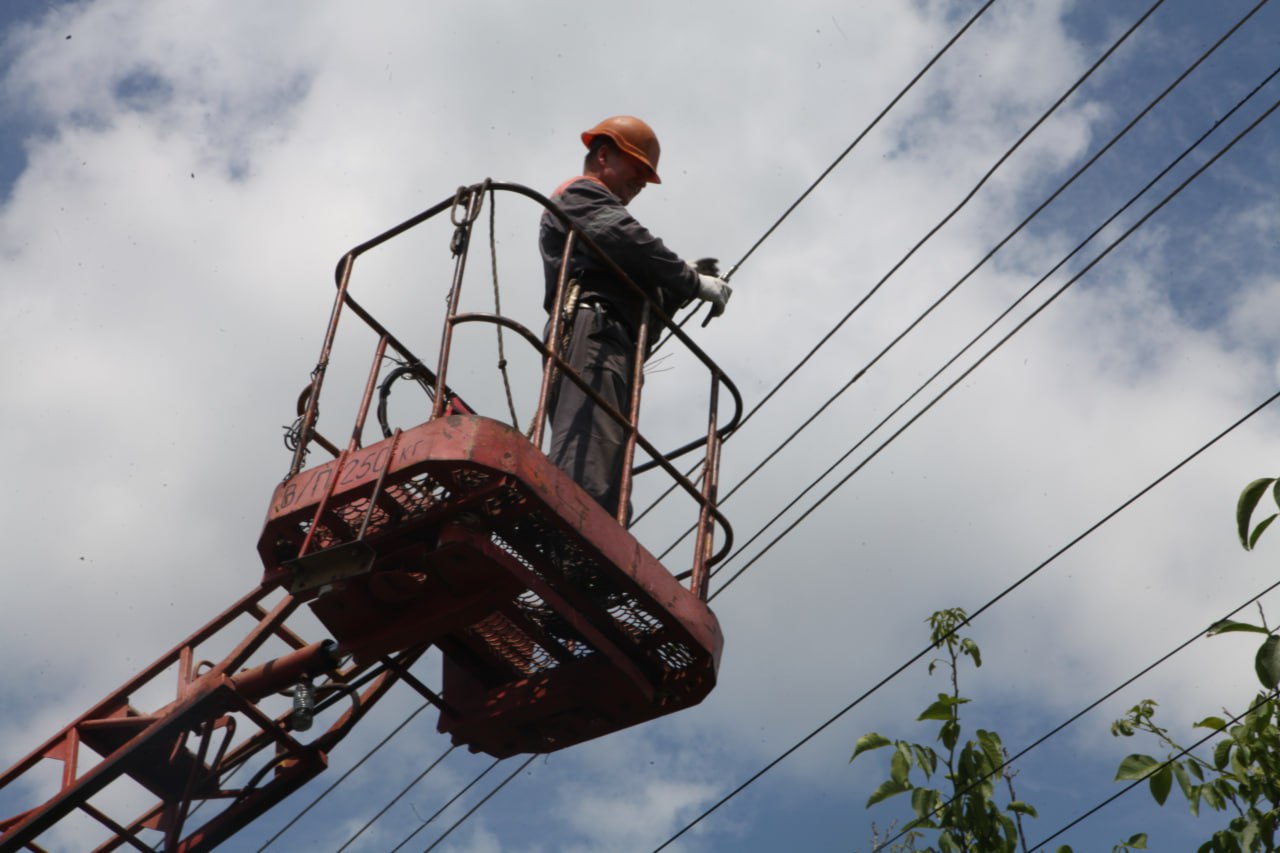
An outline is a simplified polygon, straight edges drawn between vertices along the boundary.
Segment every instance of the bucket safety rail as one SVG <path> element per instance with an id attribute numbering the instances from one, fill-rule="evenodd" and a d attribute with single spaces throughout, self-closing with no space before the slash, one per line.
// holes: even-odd
<path id="1" fill-rule="evenodd" d="M 740 393 L 718 365 L 586 234 L 550 199 L 522 185 L 487 180 L 459 188 L 454 195 L 349 250 L 339 261 L 335 274 L 337 292 L 318 362 L 299 401 L 299 422 L 294 429 L 294 454 L 288 477 L 300 472 L 310 445 L 314 442 L 338 458 L 358 451 L 387 350 L 395 351 L 406 366 L 399 369 L 429 386 L 433 398 L 432 419 L 451 414 L 477 414 L 447 383 L 454 328 L 467 323 L 491 324 L 514 331 L 542 358 L 542 377 L 530 440 L 541 449 L 547 401 L 554 381 L 571 381 L 625 430 L 624 463 L 617 520 L 624 524 L 634 475 L 661 467 L 700 509 L 690 588 L 705 599 L 709 569 L 728 555 L 733 541 L 731 526 L 716 506 L 721 442 L 739 425 L 743 406 Z M 561 319 L 567 288 L 567 271 L 562 260 L 547 339 L 513 318 L 496 313 L 458 311 L 473 229 L 488 195 L 492 199 L 496 192 L 508 192 L 530 199 L 564 224 L 568 236 L 563 259 L 567 260 L 576 244 L 587 247 L 625 288 L 629 288 L 646 306 L 636 336 L 636 356 L 629 403 L 624 413 L 605 402 L 564 359 L 560 351 Z M 449 245 L 455 261 L 437 361 L 434 371 L 353 297 L 350 291 L 355 261 L 362 255 L 446 212 L 455 230 Z M 643 364 L 655 323 L 681 343 L 706 371 L 710 382 L 706 432 L 665 453 L 639 432 L 639 415 Z M 378 337 L 375 352 L 346 451 L 316 432 L 319 399 L 343 308 L 352 310 Z M 672 464 L 673 459 L 705 447 L 699 486 Z M 732 414 L 726 421 L 720 414 L 722 392 L 732 399 Z M 723 531 L 721 546 L 713 552 L 714 530 L 718 525 Z M 637 446 L 649 455 L 649 460 L 634 464 Z"/>

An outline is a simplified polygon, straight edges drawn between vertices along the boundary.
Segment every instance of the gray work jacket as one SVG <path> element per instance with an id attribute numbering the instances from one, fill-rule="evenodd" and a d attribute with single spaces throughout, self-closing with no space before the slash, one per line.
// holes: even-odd
<path id="1" fill-rule="evenodd" d="M 594 178 L 579 176 L 563 183 L 551 197 L 578 228 L 588 236 L 669 315 L 697 294 L 699 280 L 697 273 L 631 216 L 619 199 L 602 183 Z M 606 303 L 633 333 L 638 329 L 643 309 L 643 300 L 618 278 L 579 240 L 570 259 L 569 277 L 578 279 L 582 287 L 582 296 Z M 545 275 L 544 309 L 552 311 L 558 274 L 567 232 L 561 222 L 549 212 L 543 212 L 539 240 Z M 656 331 L 650 331 L 651 343 Z"/>

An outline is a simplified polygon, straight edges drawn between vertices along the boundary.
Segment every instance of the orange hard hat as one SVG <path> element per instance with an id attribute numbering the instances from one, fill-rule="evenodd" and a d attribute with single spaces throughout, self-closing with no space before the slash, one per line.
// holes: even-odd
<path id="1" fill-rule="evenodd" d="M 581 134 L 582 141 L 589 149 L 593 140 L 598 136 L 604 136 L 612 140 L 620 150 L 645 165 L 649 172 L 648 183 L 662 183 L 656 171 L 660 153 L 660 145 L 652 128 L 644 121 L 633 116 L 621 115 L 608 118 Z"/>

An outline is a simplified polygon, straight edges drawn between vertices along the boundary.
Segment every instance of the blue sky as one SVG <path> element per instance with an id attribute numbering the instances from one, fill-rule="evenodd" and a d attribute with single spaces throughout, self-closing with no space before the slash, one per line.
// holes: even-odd
<path id="1" fill-rule="evenodd" d="M 579 167 L 578 132 L 614 112 L 643 115 L 663 138 L 663 180 L 632 203 L 634 213 L 682 255 L 736 261 L 979 6 L 969 1 L 675 4 L 582 8 L 570 2 L 438 4 L 54 2 L 24 0 L 0 8 L 0 307 L 10 326 L 0 345 L 9 469 L 0 503 L 10 544 L 0 641 L 11 673 L 0 693 L 0 766 L 10 764 L 258 582 L 255 545 L 270 492 L 289 464 L 279 436 L 321 344 L 334 262 L 349 248 L 487 175 L 548 191 Z M 980 606 L 1276 390 L 1280 296 L 1280 146 L 1273 116 L 1234 148 L 874 459 L 714 602 L 727 639 L 718 688 L 700 708 L 538 760 L 438 848 L 457 851 L 650 851 L 922 648 L 931 610 Z M 697 336 L 753 403 L 962 199 L 995 161 L 1150 4 L 1125 0 L 1000 1 L 737 272 L 728 313 Z M 1241 486 L 1271 471 L 1277 417 L 1266 410 L 984 615 L 972 628 L 985 665 L 966 677 L 966 727 L 996 728 L 1016 751 L 1271 583 L 1274 547 L 1246 556 L 1235 543 L 1232 513 Z M 742 543 L 965 343 L 1275 69 L 1280 13 L 1270 4 L 725 506 Z M 922 312 L 1253 5 L 1168 0 L 726 447 L 722 482 L 729 487 Z M 860 850 L 908 804 L 863 808 L 888 759 L 846 760 L 862 732 L 927 740 L 914 715 L 946 686 L 921 663 L 894 680 L 671 845 L 680 851 Z M 1252 696 L 1251 642 L 1225 637 L 1197 643 L 1018 763 L 1017 791 L 1041 811 L 1026 834 L 1040 840 L 1114 792 L 1113 771 L 1126 753 L 1156 747 L 1112 740 L 1108 724 L 1144 696 L 1159 700 L 1166 725 L 1191 741 L 1190 722 Z M 270 849 L 336 849 L 448 746 L 426 712 Z M 449 268 L 447 228 L 409 238 L 369 265 L 368 304 L 404 324 L 406 339 L 431 352 Z M 1216 826 L 1135 792 L 1057 840 L 1088 852 L 1146 830 L 1156 850 L 1191 850 Z M 535 328 L 540 321 L 534 210 L 500 197 L 497 238 L 505 309 Z M 333 754 L 331 770 L 224 847 L 254 851 L 419 704 L 395 693 Z M 389 850 L 487 764 L 486 757 L 454 753 L 349 849 Z M 663 439 L 688 431 L 702 380 L 686 360 L 673 356 L 646 382 L 646 430 Z M 1274 80 L 1101 237 L 1109 243 L 1280 96 Z M 504 413 L 488 335 L 464 344 L 466 398 Z M 636 527 L 637 538 L 657 553 L 688 525 L 687 508 L 670 507 Z M 996 330 L 1001 335 L 1100 250 L 1094 244 Z M 530 408 L 533 369 L 511 354 L 521 409 Z M 63 826 L 47 840 L 50 849 L 81 849 L 86 828 Z M 358 368 L 335 360 L 333 394 L 351 393 Z M 36 791 L 0 791 L 0 814 L 27 808 Z M 942 377 L 948 382 L 995 342 L 989 339 Z M 836 470 L 840 477 L 884 439 L 880 435 Z M 933 388 L 889 424 L 891 431 L 939 391 Z M 432 824 L 407 849 L 424 849 L 439 831 Z M 729 565 L 743 566 L 776 530 Z M 437 821 L 447 827 L 479 793 Z M 418 673 L 438 684 L 432 659 Z"/>

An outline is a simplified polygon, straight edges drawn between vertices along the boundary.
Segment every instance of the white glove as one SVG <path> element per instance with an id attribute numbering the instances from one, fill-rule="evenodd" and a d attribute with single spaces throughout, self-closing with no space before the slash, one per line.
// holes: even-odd
<path id="1" fill-rule="evenodd" d="M 699 274 L 699 283 L 698 290 L 696 295 L 698 299 L 710 302 L 712 306 L 707 319 L 719 316 L 723 313 L 732 293 L 731 287 L 722 279 L 704 274 Z"/>

